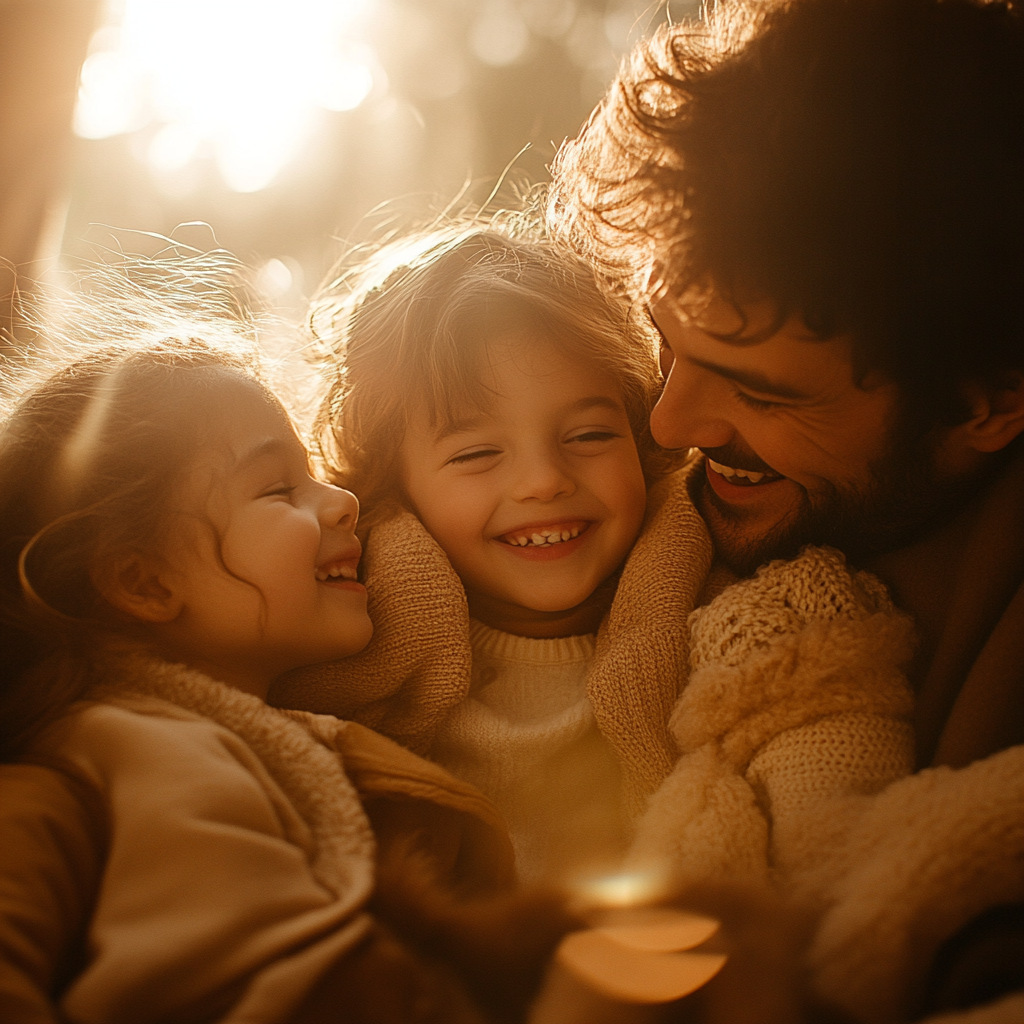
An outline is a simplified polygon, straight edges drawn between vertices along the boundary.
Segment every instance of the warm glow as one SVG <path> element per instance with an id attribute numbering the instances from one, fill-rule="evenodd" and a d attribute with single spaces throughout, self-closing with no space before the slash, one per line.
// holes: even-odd
<path id="1" fill-rule="evenodd" d="M 366 0 L 123 0 L 119 18 L 95 35 L 83 69 L 76 118 L 76 133 L 87 138 L 102 138 L 134 131 L 152 124 L 159 124 L 146 153 L 155 174 L 172 174 L 200 155 L 212 156 L 226 183 L 235 191 L 248 192 L 264 189 L 298 152 L 312 130 L 317 110 L 344 111 L 358 107 L 382 78 L 373 51 L 360 39 Z"/>
<path id="2" fill-rule="evenodd" d="M 604 876 L 579 882 L 576 887 L 578 897 L 586 904 L 595 907 L 630 907 L 642 905 L 656 900 L 664 895 L 666 879 L 661 872 L 649 871 L 636 871 Z"/>

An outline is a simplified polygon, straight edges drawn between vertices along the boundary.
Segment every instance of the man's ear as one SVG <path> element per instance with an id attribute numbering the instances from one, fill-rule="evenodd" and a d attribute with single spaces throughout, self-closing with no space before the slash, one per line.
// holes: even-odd
<path id="1" fill-rule="evenodd" d="M 980 453 L 993 453 L 1001 450 L 1024 432 L 1024 372 L 1010 371 L 999 383 L 986 385 L 974 383 L 965 386 L 964 391 L 971 411 L 969 417 L 956 428 L 966 445 Z"/>
<path id="2" fill-rule="evenodd" d="M 182 608 L 182 601 L 168 584 L 163 565 L 153 558 L 136 551 L 117 556 L 94 569 L 92 575 L 94 584 L 109 604 L 119 611 L 137 620 L 152 623 L 165 623 L 176 619 Z"/>

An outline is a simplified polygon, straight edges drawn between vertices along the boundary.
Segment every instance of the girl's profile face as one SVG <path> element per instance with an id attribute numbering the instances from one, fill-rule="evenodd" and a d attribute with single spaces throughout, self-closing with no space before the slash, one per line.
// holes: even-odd
<path id="1" fill-rule="evenodd" d="M 488 398 L 483 409 L 470 408 L 451 426 L 433 429 L 424 409 L 414 416 L 401 450 L 403 483 L 407 498 L 425 526 L 442 547 L 466 587 L 471 613 L 493 627 L 523 633 L 523 610 L 553 618 L 584 603 L 622 563 L 637 537 L 645 510 L 647 488 L 618 382 L 601 369 L 567 354 L 544 338 L 512 334 L 493 339 L 484 350 L 480 377 Z"/>
<path id="2" fill-rule="evenodd" d="M 359 505 L 352 493 L 315 480 L 309 472 L 306 452 L 287 417 L 254 388 L 238 386 L 220 409 L 223 432 L 199 459 L 185 492 L 167 560 L 168 584 L 182 605 L 171 627 L 187 662 L 245 690 L 264 692 L 271 679 L 294 668 L 351 655 L 365 647 L 373 630 L 366 611 L 366 590 L 355 578 L 361 550 L 354 533 Z"/>

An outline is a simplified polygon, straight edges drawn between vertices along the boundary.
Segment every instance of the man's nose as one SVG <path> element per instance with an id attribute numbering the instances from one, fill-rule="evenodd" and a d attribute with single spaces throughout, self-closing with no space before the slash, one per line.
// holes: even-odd
<path id="1" fill-rule="evenodd" d="M 556 452 L 540 451 L 522 455 L 516 462 L 512 496 L 515 500 L 523 501 L 532 499 L 547 502 L 572 494 L 575 490 L 575 483 L 563 461 Z"/>
<path id="2" fill-rule="evenodd" d="M 318 482 L 319 493 L 318 510 L 318 518 L 322 526 L 327 527 L 339 526 L 350 531 L 354 531 L 359 517 L 359 501 L 353 493 L 337 486 Z"/>
<path id="3" fill-rule="evenodd" d="M 660 397 L 651 414 L 650 421 L 652 435 L 658 444 L 667 449 L 681 449 L 697 447 L 718 447 L 727 444 L 736 432 L 728 419 L 723 416 L 710 375 L 696 367 L 689 367 L 677 359 L 672 366 Z"/>

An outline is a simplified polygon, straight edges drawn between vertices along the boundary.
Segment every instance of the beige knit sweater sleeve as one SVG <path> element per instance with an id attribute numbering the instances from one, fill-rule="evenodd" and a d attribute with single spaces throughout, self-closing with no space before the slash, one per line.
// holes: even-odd
<path id="1" fill-rule="evenodd" d="M 890 1024 L 919 1018 L 921 1000 L 938 947 L 982 912 L 998 905 L 1024 903 L 1024 746 L 1016 746 L 957 770 L 943 766 L 925 770 L 898 781 L 872 800 L 864 800 L 844 846 L 842 861 L 825 891 L 827 910 L 820 920 L 810 949 L 809 964 L 815 986 L 824 997 L 864 1024 Z M 989 1006 L 935 1020 L 944 1024 L 1007 1024 L 1024 1020 L 1024 992 Z"/>
<path id="2" fill-rule="evenodd" d="M 835 808 L 854 795 L 877 791 L 912 769 L 911 693 L 901 667 L 912 651 L 910 622 L 894 609 L 882 585 L 868 574 L 850 572 L 838 551 L 808 547 L 794 560 L 772 562 L 691 615 L 690 678 L 671 716 L 670 727 L 682 753 L 671 775 L 651 798 L 629 858 L 632 866 L 669 873 L 677 883 L 717 880 L 765 882 L 771 878 L 796 884 L 818 868 L 823 850 L 840 844 L 845 826 Z"/>

